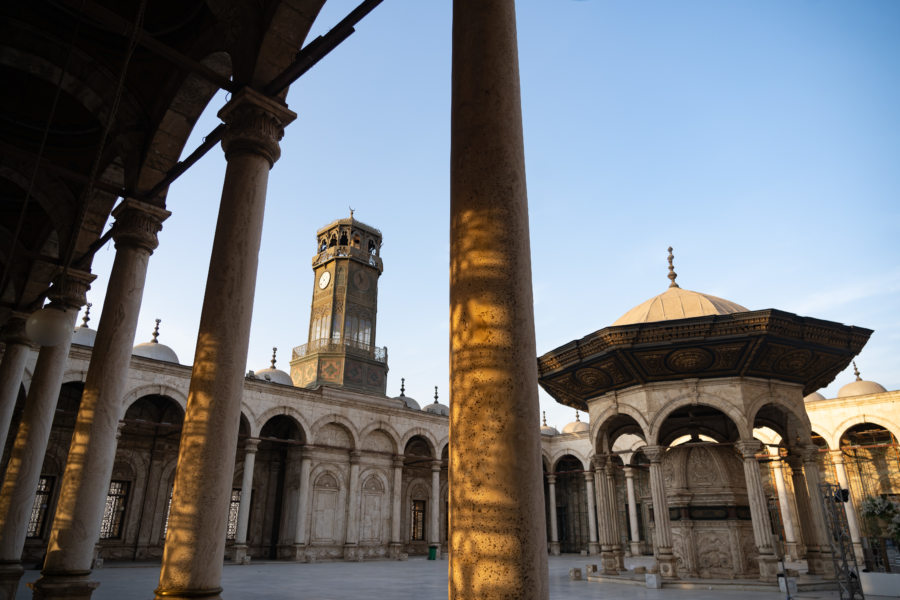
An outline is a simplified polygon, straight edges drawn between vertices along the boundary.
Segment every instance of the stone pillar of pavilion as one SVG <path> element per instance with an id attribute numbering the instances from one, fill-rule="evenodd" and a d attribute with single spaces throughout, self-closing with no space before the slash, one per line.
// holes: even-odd
<path id="1" fill-rule="evenodd" d="M 359 469 L 360 451 L 351 451 L 349 459 L 350 467 L 350 477 L 348 489 L 348 505 L 347 516 L 346 539 L 343 557 L 348 560 L 361 560 L 358 544 L 359 539 L 359 516 L 358 512 L 359 502 Z"/>
<path id="2" fill-rule="evenodd" d="M 552 474 L 546 475 L 548 486 L 548 498 L 550 526 L 550 535 L 549 550 L 551 555 L 558 556 L 560 553 L 560 547 L 558 533 L 558 528 L 556 502 L 556 490 L 555 488 L 556 476 Z"/>
<path id="3" fill-rule="evenodd" d="M 540 447 L 540 431 L 529 233 L 514 0 L 454 0 L 452 43 L 450 274 L 451 399 L 450 404 L 450 520 L 451 526 L 449 600 L 517 598 L 521 600 L 548 599 L 547 548 Z"/>
<path id="4" fill-rule="evenodd" d="M 819 471 L 817 457 L 820 451 L 815 446 L 809 445 L 802 451 L 803 465 L 803 471 L 809 497 L 810 519 L 814 537 L 818 546 L 822 565 L 815 568 L 827 579 L 835 578 L 834 566 L 829 538 L 829 534 L 825 519 L 824 508 L 822 502 Z"/>
<path id="5" fill-rule="evenodd" d="M 656 555 L 659 573 L 664 578 L 672 579 L 677 578 L 676 561 L 673 551 L 672 537 L 665 486 L 665 482 L 662 470 L 662 461 L 667 448 L 660 446 L 644 446 L 642 450 L 650 462 L 650 474 L 651 492 L 654 511 Z"/>
<path id="6" fill-rule="evenodd" d="M 775 456 L 770 464 L 773 472 L 785 536 L 784 545 L 785 545 L 784 552 L 786 557 L 791 560 L 799 560 L 799 553 L 794 516 L 784 476 L 784 464 L 779 455 Z"/>
<path id="7" fill-rule="evenodd" d="M 235 537 L 233 562 L 240 564 L 250 564 L 250 559 L 247 543 L 247 538 L 255 465 L 255 458 L 260 441 L 259 439 L 247 438 L 244 445 L 244 456 L 242 476 L 242 484 Z"/>
<path id="8" fill-rule="evenodd" d="M 615 557 L 616 564 L 619 571 L 625 571 L 624 557 L 625 553 L 621 543 L 621 537 L 619 531 L 619 522 L 618 515 L 615 473 L 616 466 L 611 455 L 607 461 L 606 476 L 606 488 L 609 501 L 608 505 L 609 509 L 609 533 L 612 544 L 612 551 Z"/>
<path id="9" fill-rule="evenodd" d="M 308 449 L 304 448 L 301 457 L 300 479 L 298 489 L 298 507 L 294 539 L 294 560 L 299 562 L 306 561 L 307 533 L 307 519 L 308 505 L 310 493 L 309 485 L 311 466 L 311 460 Z"/>
<path id="10" fill-rule="evenodd" d="M 605 471 L 607 467 L 608 457 L 601 455 L 595 455 L 592 460 L 595 482 L 597 506 L 597 511 L 601 518 L 599 525 L 599 538 L 601 554 L 601 569 L 603 574 L 612 575 L 618 574 L 618 564 L 616 560 L 610 525 L 610 500 L 606 483 Z"/>
<path id="11" fill-rule="evenodd" d="M 24 407 L 20 425 L 17 431 L 0 492 L 0 597 L 14 599 L 22 572 L 21 557 L 27 532 L 27 527 L 46 451 L 53 419 L 62 384 L 78 310 L 86 301 L 85 295 L 95 275 L 70 269 L 64 275 L 60 275 L 48 294 L 52 305 L 64 310 L 69 335 L 57 345 L 41 347 Z"/>
<path id="12" fill-rule="evenodd" d="M 588 470 L 584 474 L 586 485 L 586 493 L 589 529 L 589 545 L 588 554 L 593 556 L 600 552 L 600 545 L 598 544 L 597 529 L 597 514 L 594 500 L 595 496 L 594 485 L 594 476 L 592 471 Z"/>
<path id="13" fill-rule="evenodd" d="M 246 363 L 268 177 L 268 173 L 280 154 L 279 143 L 285 126 L 297 116 L 283 104 L 245 87 L 236 93 L 218 114 L 228 126 L 222 141 L 227 166 L 209 268 L 181 442 L 160 579 L 156 593 L 157 599 L 219 598 L 228 510 L 238 434 L 241 400 Z"/>
<path id="14" fill-rule="evenodd" d="M 400 559 L 402 554 L 401 529 L 400 525 L 402 497 L 401 498 L 402 480 L 402 472 L 404 464 L 404 455 L 394 455 L 392 463 L 393 475 L 391 513 L 391 533 L 389 549 L 389 554 L 392 559 Z"/>
<path id="15" fill-rule="evenodd" d="M 157 235 L 164 221 L 171 213 L 159 207 L 127 198 L 112 212 L 115 222 L 112 230 L 116 251 L 68 456 L 41 577 L 33 586 L 40 598 L 66 598 L 80 590 L 89 595 L 97 584 L 86 580 L 91 568 L 94 547 L 98 541 L 117 444 L 117 433 L 137 322 L 140 311 L 149 258 L 158 245 Z"/>
<path id="16" fill-rule="evenodd" d="M 440 521 L 439 517 L 440 513 L 440 474 L 442 463 L 440 460 L 434 460 L 431 465 L 432 478 L 431 487 L 431 507 L 429 515 L 428 540 L 430 547 L 435 548 L 436 558 L 440 558 Z"/>
<path id="17" fill-rule="evenodd" d="M 626 488 L 628 508 L 630 535 L 630 548 L 632 556 L 640 556 L 641 552 L 636 500 L 634 485 L 634 468 L 627 465 L 624 469 L 624 474 L 626 478 Z"/>
<path id="18" fill-rule="evenodd" d="M 761 450 L 761 443 L 756 439 L 737 441 L 736 446 L 741 453 L 743 460 L 743 464 L 755 544 L 759 553 L 758 560 L 761 581 L 776 581 L 778 570 L 778 563 L 772 543 L 771 528 L 766 499 L 761 477 L 759 464 L 756 456 Z"/>
<path id="19" fill-rule="evenodd" d="M 7 321 L 3 329 L 2 335 L 5 346 L 2 361 L 0 365 L 0 453 L 6 447 L 12 416 L 21 386 L 25 366 L 31 347 L 25 331 L 26 314 L 13 313 Z"/>
<path id="20" fill-rule="evenodd" d="M 860 533 L 859 525 L 854 502 L 851 493 L 847 502 L 843 503 L 855 557 L 859 565 L 865 564 L 865 560 Z M 840 450 L 831 451 L 832 459 L 840 488 L 845 489 L 849 491 L 849 480 L 845 465 L 843 452 Z"/>

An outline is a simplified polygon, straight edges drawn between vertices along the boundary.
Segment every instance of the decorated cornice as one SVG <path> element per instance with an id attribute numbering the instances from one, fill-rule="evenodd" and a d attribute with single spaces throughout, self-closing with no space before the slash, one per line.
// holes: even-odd
<path id="1" fill-rule="evenodd" d="M 558 402 L 586 412 L 588 400 L 612 391 L 653 382 L 678 380 L 684 378 L 756 377 L 803 384 L 806 395 L 829 384 L 864 346 L 873 330 L 798 315 L 773 309 L 731 314 L 608 327 L 566 344 L 538 358 L 539 384 Z"/>

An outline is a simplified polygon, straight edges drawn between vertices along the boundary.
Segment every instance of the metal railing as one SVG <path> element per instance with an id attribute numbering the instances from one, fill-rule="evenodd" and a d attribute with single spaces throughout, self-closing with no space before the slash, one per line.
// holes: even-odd
<path id="1" fill-rule="evenodd" d="M 313 258 L 312 262 L 313 268 L 326 261 L 336 257 L 348 257 L 357 259 L 381 270 L 383 265 L 380 257 L 374 255 L 363 249 L 350 246 L 332 246 L 320 252 Z"/>
<path id="2" fill-rule="evenodd" d="M 349 355 L 353 355 L 371 359 L 381 363 L 387 364 L 387 348 L 364 343 L 353 340 L 340 340 L 336 341 L 329 338 L 323 338 L 294 348 L 292 354 L 292 359 L 296 360 L 304 357 L 310 354 L 321 352 L 344 352 Z"/>

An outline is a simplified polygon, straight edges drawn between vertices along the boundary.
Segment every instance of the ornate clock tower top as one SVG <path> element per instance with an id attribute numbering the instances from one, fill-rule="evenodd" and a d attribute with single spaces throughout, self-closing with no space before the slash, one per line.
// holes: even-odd
<path id="1" fill-rule="evenodd" d="M 375 346 L 377 303 L 377 283 L 383 267 L 380 255 L 382 236 L 380 231 L 355 219 L 351 210 L 351 217 L 337 220 L 317 231 L 317 251 L 312 260 L 314 280 L 308 343 L 294 349 L 291 364 L 291 376 L 296 386 L 310 388 L 326 384 L 385 394 L 388 350 Z"/>

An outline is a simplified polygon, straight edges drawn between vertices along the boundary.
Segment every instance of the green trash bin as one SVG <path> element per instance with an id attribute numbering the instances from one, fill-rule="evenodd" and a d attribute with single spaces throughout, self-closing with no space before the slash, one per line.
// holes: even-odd
<path id="1" fill-rule="evenodd" d="M 437 556 L 437 548 L 439 548 L 435 545 L 431 545 L 429 548 L 428 555 L 428 560 L 436 560 Z"/>

